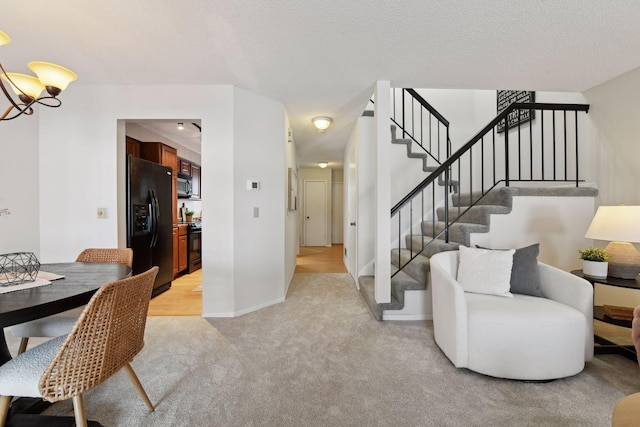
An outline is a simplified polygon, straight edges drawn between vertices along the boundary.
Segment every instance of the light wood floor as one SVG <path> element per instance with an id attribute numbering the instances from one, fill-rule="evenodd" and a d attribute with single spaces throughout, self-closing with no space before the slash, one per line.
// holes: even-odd
<path id="1" fill-rule="evenodd" d="M 347 271 L 343 261 L 343 244 L 335 244 L 330 247 L 300 247 L 300 255 L 297 257 L 295 273 L 346 273 Z"/>
<path id="2" fill-rule="evenodd" d="M 202 316 L 202 269 L 193 273 L 184 275 L 174 280 L 170 289 L 152 299 L 150 303 L 148 316 Z M 300 247 L 300 253 L 297 257 L 295 273 L 347 273 L 343 260 L 343 245 L 339 244 L 328 247 Z"/>
<path id="3" fill-rule="evenodd" d="M 148 316 L 200 316 L 202 313 L 202 293 L 201 289 L 202 283 L 202 270 L 200 269 L 193 273 L 184 275 L 174 280 L 170 289 L 152 299 L 150 303 Z"/>

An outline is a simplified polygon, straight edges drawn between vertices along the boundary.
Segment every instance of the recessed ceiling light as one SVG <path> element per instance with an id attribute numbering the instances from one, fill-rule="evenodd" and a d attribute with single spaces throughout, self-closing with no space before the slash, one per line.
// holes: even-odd
<path id="1" fill-rule="evenodd" d="M 177 129 L 179 130 L 183 130 L 184 128 L 184 124 L 182 122 L 178 122 L 177 125 Z"/>
<path id="2" fill-rule="evenodd" d="M 329 165 L 328 164 L 327 162 L 321 162 L 317 165 L 319 165 L 319 167 L 324 169 L 325 168 Z"/>

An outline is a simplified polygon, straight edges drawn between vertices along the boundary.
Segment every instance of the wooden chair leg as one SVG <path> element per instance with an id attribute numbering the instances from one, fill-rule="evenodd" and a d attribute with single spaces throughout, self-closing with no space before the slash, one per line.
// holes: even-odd
<path id="1" fill-rule="evenodd" d="M 18 350 L 18 354 L 20 354 L 26 351 L 27 346 L 29 339 L 29 337 L 22 337 L 20 342 Z"/>
<path id="2" fill-rule="evenodd" d="M 154 407 L 133 369 L 129 362 L 123 367 L 129 378 L 142 398 L 149 409 L 151 413 L 154 411 Z"/>
<path id="3" fill-rule="evenodd" d="M 81 394 L 80 394 L 72 398 L 73 402 L 75 419 L 75 423 L 77 427 L 87 427 L 87 422 L 86 415 L 84 409 L 83 399 Z"/>
<path id="4" fill-rule="evenodd" d="M 5 425 L 12 397 L 10 396 L 0 396 L 0 427 L 4 427 Z"/>

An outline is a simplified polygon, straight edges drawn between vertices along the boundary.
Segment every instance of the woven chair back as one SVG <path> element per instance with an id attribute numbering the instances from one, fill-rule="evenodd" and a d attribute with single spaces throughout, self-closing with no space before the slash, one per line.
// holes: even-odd
<path id="1" fill-rule="evenodd" d="M 75 262 L 105 263 L 117 263 L 126 265 L 130 268 L 132 267 L 133 257 L 133 252 L 131 248 L 87 248 L 80 253 Z"/>
<path id="2" fill-rule="evenodd" d="M 155 278 L 158 272 L 158 267 L 154 267 L 138 275 L 103 285 L 93 296 L 40 380 L 39 387 L 45 401 L 54 402 L 74 397 L 100 384 L 132 360 L 143 347 L 143 340 L 149 303 Z"/>

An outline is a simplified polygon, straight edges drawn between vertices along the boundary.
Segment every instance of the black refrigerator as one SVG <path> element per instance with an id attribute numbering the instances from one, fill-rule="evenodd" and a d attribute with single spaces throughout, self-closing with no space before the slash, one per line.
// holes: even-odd
<path id="1" fill-rule="evenodd" d="M 173 251 L 172 168 L 128 155 L 127 160 L 126 192 L 127 208 L 127 246 L 133 250 L 133 275 L 139 274 L 154 266 L 159 266 L 159 271 L 155 280 L 152 297 L 169 289 L 173 278 Z"/>

